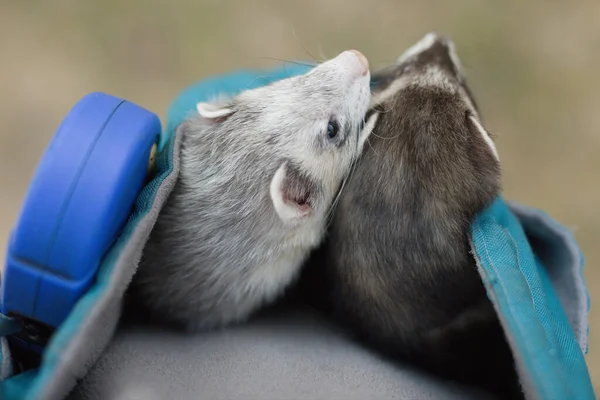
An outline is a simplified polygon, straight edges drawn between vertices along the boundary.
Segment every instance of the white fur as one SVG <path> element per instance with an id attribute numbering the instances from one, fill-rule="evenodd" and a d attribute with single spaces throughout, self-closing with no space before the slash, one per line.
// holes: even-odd
<path id="1" fill-rule="evenodd" d="M 497 151 L 496 147 L 494 143 L 484 127 L 481 124 L 478 119 L 472 116 L 471 120 L 475 126 L 476 126 L 483 138 L 490 148 L 496 159 L 499 160 L 499 155 Z"/>
<path id="2" fill-rule="evenodd" d="M 427 50 L 433 46 L 439 36 L 434 32 L 430 32 L 419 41 L 405 51 L 402 55 L 397 58 L 396 64 L 401 64 L 408 61 L 422 52 Z M 392 97 L 405 87 L 409 83 L 415 83 L 414 77 L 401 77 L 395 81 L 382 91 L 373 95 L 371 101 L 371 106 L 380 104 Z M 444 71 L 434 66 L 429 68 L 419 77 L 418 84 L 425 86 L 434 86 L 444 85 L 451 86 Z M 450 56 L 459 71 L 462 69 L 460 61 L 456 53 L 454 43 L 448 39 L 447 43 L 449 47 Z"/>
<path id="3" fill-rule="evenodd" d="M 380 114 L 378 113 L 373 113 L 367 121 L 360 135 L 359 140 L 359 153 L 362 152 L 363 148 L 364 148 L 364 144 L 369 137 L 374 128 Z"/>
<path id="4" fill-rule="evenodd" d="M 234 111 L 225 107 L 221 107 L 217 104 L 204 102 L 199 102 L 196 107 L 198 112 L 201 117 L 208 119 L 212 119 L 224 117 L 231 114 Z"/>
<path id="5" fill-rule="evenodd" d="M 444 86 L 449 89 L 453 88 L 445 72 L 439 66 L 431 65 L 421 74 L 415 79 L 414 75 L 409 74 L 400 77 L 393 82 L 381 92 L 374 93 L 371 99 L 371 107 L 382 103 L 395 96 L 398 92 L 402 90 L 409 84 L 416 84 L 424 87 L 431 86 L 435 86 L 439 87 Z"/>
<path id="6" fill-rule="evenodd" d="M 394 96 L 400 91 L 406 87 L 412 80 L 408 77 L 401 77 L 397 79 L 381 92 L 374 93 L 371 99 L 370 107 L 380 104 L 384 102 L 390 98 Z"/>
<path id="7" fill-rule="evenodd" d="M 454 85 L 452 85 L 447 74 L 440 66 L 434 65 L 430 65 L 425 69 L 424 73 L 421 74 L 416 81 L 418 85 L 425 87 L 432 86 L 445 89 L 446 90 L 451 91 L 454 89 Z"/>
<path id="8" fill-rule="evenodd" d="M 462 92 L 462 96 L 467 105 L 473 114 L 474 115 L 478 118 L 479 118 L 479 114 L 471 100 L 467 94 L 463 89 Z"/>
<path id="9" fill-rule="evenodd" d="M 452 61 L 455 66 L 459 72 L 460 73 L 462 73 L 463 69 L 460 59 L 457 54 L 455 45 L 453 41 L 451 40 L 447 40 L 446 43 L 449 49 L 449 54 Z"/>
<path id="10" fill-rule="evenodd" d="M 409 48 L 397 59 L 397 63 L 401 63 L 422 52 L 430 48 L 434 43 L 437 37 L 437 36 L 434 32 L 430 32 L 424 36 L 421 40 Z"/>
<path id="11" fill-rule="evenodd" d="M 307 256 L 306 248 L 304 244 L 299 245 L 290 246 L 283 252 L 278 252 L 278 258 L 273 259 L 269 264 L 265 264 L 263 268 L 254 270 L 246 282 L 248 290 L 256 293 L 260 293 L 266 302 L 270 302 L 278 296 L 284 287 L 281 283 L 288 283 L 294 280 L 300 272 L 299 266 L 303 263 Z M 311 242 L 311 247 L 320 241 L 322 232 L 320 229 L 302 229 L 305 233 L 304 239 Z"/>

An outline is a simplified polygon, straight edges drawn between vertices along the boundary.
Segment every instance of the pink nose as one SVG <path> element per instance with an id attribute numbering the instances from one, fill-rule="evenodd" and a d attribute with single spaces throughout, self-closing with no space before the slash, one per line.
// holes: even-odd
<path id="1" fill-rule="evenodd" d="M 363 73 L 364 76 L 368 71 L 369 69 L 369 63 L 366 57 L 360 51 L 356 50 L 350 50 L 351 52 L 355 54 L 363 67 L 365 71 Z"/>
<path id="2" fill-rule="evenodd" d="M 359 62 L 355 64 L 358 69 L 359 67 L 361 75 L 364 76 L 369 72 L 369 63 L 367 59 L 360 51 L 356 50 L 352 49 L 354 50 L 347 50 L 342 54 L 348 57 L 349 56 L 355 60 L 351 60 L 355 63 L 357 61 Z"/>

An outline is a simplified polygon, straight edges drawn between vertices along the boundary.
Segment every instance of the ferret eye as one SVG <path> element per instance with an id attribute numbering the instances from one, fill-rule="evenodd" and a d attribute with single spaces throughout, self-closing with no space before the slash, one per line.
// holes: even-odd
<path id="1" fill-rule="evenodd" d="M 328 138 L 332 139 L 336 137 L 338 133 L 339 129 L 339 125 L 337 121 L 333 119 L 331 119 L 328 124 L 327 130 L 327 134 Z"/>

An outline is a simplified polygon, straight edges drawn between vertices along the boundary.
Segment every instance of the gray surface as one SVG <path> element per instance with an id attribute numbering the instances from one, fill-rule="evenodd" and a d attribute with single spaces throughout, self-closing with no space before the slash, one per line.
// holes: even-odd
<path id="1" fill-rule="evenodd" d="M 410 369 L 388 363 L 346 338 L 327 322 L 306 311 L 293 310 L 282 315 L 259 318 L 246 325 L 206 334 L 191 335 L 138 326 L 121 328 L 103 356 L 68 399 L 104 400 L 205 399 L 258 399 L 263 400 L 306 399 L 343 400 L 394 399 L 413 400 L 477 399 L 486 398 L 480 393 L 435 381 Z"/>
<path id="2" fill-rule="evenodd" d="M 0 357 L 1 361 L 0 366 L 0 382 L 7 378 L 11 377 L 13 373 L 13 364 L 12 366 L 13 361 L 9 350 L 8 341 L 3 336 L 0 340 Z"/>

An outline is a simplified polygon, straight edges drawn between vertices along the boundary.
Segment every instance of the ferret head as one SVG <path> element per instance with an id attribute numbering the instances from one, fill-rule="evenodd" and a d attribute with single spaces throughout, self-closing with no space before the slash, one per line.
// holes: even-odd
<path id="1" fill-rule="evenodd" d="M 292 225 L 314 218 L 321 218 L 326 214 L 341 183 L 349 171 L 351 164 L 360 153 L 364 138 L 359 137 L 370 99 L 370 75 L 368 62 L 364 55 L 355 50 L 348 50 L 331 59 L 316 66 L 305 74 L 284 79 L 262 87 L 242 92 L 232 99 L 211 103 L 201 103 L 197 105 L 198 117 L 194 120 L 195 130 L 201 130 L 204 136 L 211 136 L 213 149 L 221 153 L 221 158 L 229 161 L 221 163 L 222 173 L 235 169 L 235 173 L 243 175 L 250 171 L 254 176 L 247 177 L 263 185 L 255 191 L 265 194 L 265 189 L 272 207 L 281 221 Z M 247 201 L 261 201 L 248 190 L 245 194 Z"/>
<path id="2" fill-rule="evenodd" d="M 489 202 L 499 191 L 500 168 L 497 150 L 488 131 L 483 126 L 477 106 L 469 88 L 453 43 L 449 38 L 431 32 L 400 56 L 395 65 L 373 74 L 374 88 L 371 107 L 366 118 L 366 126 L 370 133 L 369 143 L 374 147 L 375 157 L 382 152 L 396 153 L 389 159 L 396 160 L 395 171 L 401 177 L 406 195 L 424 204 L 427 198 L 429 204 L 439 209 L 478 210 Z"/>

